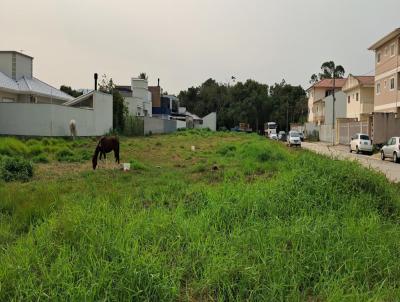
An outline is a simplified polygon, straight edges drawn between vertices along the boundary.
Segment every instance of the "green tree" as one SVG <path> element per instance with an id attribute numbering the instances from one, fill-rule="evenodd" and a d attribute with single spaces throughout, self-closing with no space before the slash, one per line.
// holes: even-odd
<path id="1" fill-rule="evenodd" d="M 326 61 L 328 62 L 324 62 L 321 66 L 321 71 L 318 75 L 314 74 L 312 75 L 310 80 L 310 84 L 314 84 L 319 81 L 325 79 L 339 78 L 343 78 L 345 74 L 345 70 L 342 65 L 337 65 L 332 61 Z"/>
<path id="2" fill-rule="evenodd" d="M 75 98 L 76 98 L 82 95 L 84 93 L 73 89 L 70 86 L 62 85 L 60 86 L 60 90 L 66 93 Z"/>
<path id="3" fill-rule="evenodd" d="M 245 83 L 239 82 L 232 86 L 218 83 L 213 79 L 209 79 L 201 85 L 197 87 L 191 87 L 179 93 L 180 105 L 186 107 L 188 111 L 196 114 L 201 117 L 213 111 L 217 111 L 217 124 L 218 128 L 225 127 L 229 129 L 237 125 L 242 122 L 249 123 L 254 131 L 262 131 L 264 124 L 269 121 L 274 121 L 278 122 L 281 129 L 286 129 L 287 121 L 292 122 L 299 122 L 304 119 L 307 113 L 307 104 L 305 91 L 299 86 L 293 86 L 288 84 L 283 81 L 270 87 L 253 80 L 247 80 Z M 287 120 L 287 112 L 289 117 Z"/>
<path id="4" fill-rule="evenodd" d="M 113 129 L 120 133 L 124 130 L 125 121 L 128 115 L 128 109 L 123 97 L 117 89 L 115 89 L 115 85 L 111 77 L 109 80 L 106 75 L 103 75 L 101 80 L 99 84 L 99 91 L 106 93 L 112 94 L 113 98 Z"/>
<path id="5" fill-rule="evenodd" d="M 139 79 L 142 79 L 147 80 L 148 78 L 147 74 L 143 72 L 139 74 Z"/>

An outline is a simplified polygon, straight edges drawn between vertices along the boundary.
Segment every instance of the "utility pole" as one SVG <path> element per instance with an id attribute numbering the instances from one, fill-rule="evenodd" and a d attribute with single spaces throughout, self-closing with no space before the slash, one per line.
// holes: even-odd
<path id="1" fill-rule="evenodd" d="M 288 133 L 290 129 L 289 128 L 289 102 L 287 97 L 287 108 L 286 113 L 287 127 L 287 131 Z"/>
<path id="2" fill-rule="evenodd" d="M 336 67 L 334 65 L 333 74 L 333 89 L 332 93 L 333 99 L 333 112 L 332 129 L 332 145 L 334 145 L 334 140 L 335 134 L 334 136 L 335 130 L 335 71 Z"/>

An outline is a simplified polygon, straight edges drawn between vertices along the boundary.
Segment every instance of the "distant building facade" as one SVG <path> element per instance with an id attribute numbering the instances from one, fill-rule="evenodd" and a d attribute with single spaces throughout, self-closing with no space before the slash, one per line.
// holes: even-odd
<path id="1" fill-rule="evenodd" d="M 400 34 L 400 27 L 382 38 L 371 46 L 368 49 L 375 52 L 375 76 L 374 107 L 374 112 L 391 112 L 400 113 Z"/>
<path id="2" fill-rule="evenodd" d="M 333 106 L 330 110 L 328 107 L 333 105 L 327 105 L 330 99 L 326 99 L 333 94 L 333 79 L 325 79 L 316 83 L 307 89 L 308 97 L 308 122 L 313 123 L 317 125 L 328 124 L 332 124 L 331 118 L 329 114 L 326 113 L 329 111 L 333 111 Z M 341 115 L 346 111 L 346 105 L 344 99 L 344 94 L 340 93 L 344 84 L 347 79 L 335 79 L 335 96 L 336 100 L 335 105 L 336 112 L 335 117 L 346 117 Z"/>
<path id="3" fill-rule="evenodd" d="M 347 79 L 342 89 L 345 94 L 347 110 L 346 117 L 349 118 L 353 118 L 359 121 L 363 120 L 367 120 L 369 116 L 374 110 L 374 76 L 354 76 L 350 74 Z"/>
<path id="4" fill-rule="evenodd" d="M 121 86 L 116 86 L 116 89 L 120 92 L 123 97 L 125 102 L 127 105 L 129 114 L 133 116 L 139 116 L 152 117 L 152 96 L 151 91 L 149 91 L 148 83 L 147 79 L 135 78 L 131 78 L 131 85 Z"/>
<path id="5" fill-rule="evenodd" d="M 0 51 L 0 102 L 36 103 L 43 104 L 62 104 L 73 99 L 73 97 L 41 81 L 33 76 L 33 57 L 27 55 L 16 51 Z"/>

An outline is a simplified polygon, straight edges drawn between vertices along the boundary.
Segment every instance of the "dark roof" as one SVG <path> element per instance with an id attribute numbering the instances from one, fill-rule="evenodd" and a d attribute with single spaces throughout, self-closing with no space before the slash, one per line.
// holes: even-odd
<path id="1" fill-rule="evenodd" d="M 128 92 L 132 92 L 131 86 L 125 85 L 118 85 L 114 87 L 119 91 Z"/>

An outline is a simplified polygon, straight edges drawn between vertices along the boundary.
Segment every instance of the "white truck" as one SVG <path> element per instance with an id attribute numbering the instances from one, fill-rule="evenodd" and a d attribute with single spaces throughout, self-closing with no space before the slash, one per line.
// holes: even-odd
<path id="1" fill-rule="evenodd" d="M 277 124 L 274 122 L 268 122 L 264 124 L 264 128 L 265 136 L 269 138 L 273 137 L 277 137 Z"/>

